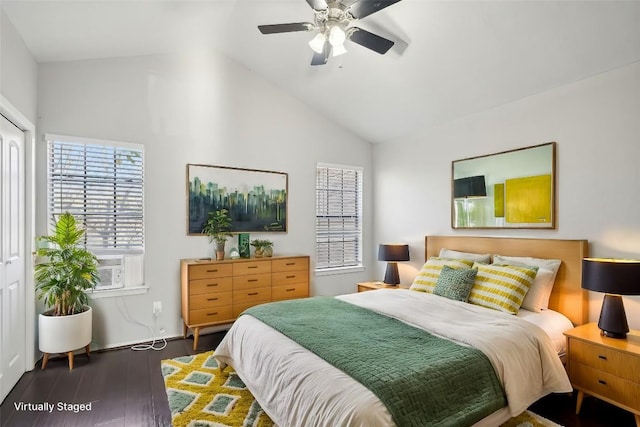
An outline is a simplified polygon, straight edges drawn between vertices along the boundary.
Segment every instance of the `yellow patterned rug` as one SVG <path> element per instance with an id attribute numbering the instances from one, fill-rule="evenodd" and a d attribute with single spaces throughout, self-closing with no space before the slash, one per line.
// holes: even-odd
<path id="1" fill-rule="evenodd" d="M 162 360 L 162 372 L 172 417 L 172 426 L 179 427 L 269 427 L 275 425 L 261 408 L 242 381 L 230 367 L 221 372 L 216 361 L 213 357 L 213 350 L 201 354 Z M 501 427 L 559 427 L 558 425 L 529 411 L 504 423 Z"/>

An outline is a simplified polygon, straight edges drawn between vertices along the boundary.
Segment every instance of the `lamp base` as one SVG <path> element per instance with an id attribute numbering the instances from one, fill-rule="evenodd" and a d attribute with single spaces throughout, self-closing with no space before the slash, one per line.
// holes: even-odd
<path id="1" fill-rule="evenodd" d="M 620 339 L 624 339 L 629 331 L 626 315 L 621 295 L 605 294 L 598 324 L 602 334 L 607 337 Z"/>
<path id="2" fill-rule="evenodd" d="M 398 268 L 396 262 L 388 262 L 386 269 L 384 280 L 384 284 L 395 286 L 400 283 L 399 276 Z"/>

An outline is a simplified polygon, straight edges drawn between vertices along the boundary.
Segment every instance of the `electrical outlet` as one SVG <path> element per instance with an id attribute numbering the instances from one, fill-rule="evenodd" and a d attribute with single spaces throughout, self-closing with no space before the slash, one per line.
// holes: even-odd
<path id="1" fill-rule="evenodd" d="M 153 313 L 155 316 L 159 315 L 162 311 L 162 305 L 161 301 L 154 301 L 153 304 Z"/>

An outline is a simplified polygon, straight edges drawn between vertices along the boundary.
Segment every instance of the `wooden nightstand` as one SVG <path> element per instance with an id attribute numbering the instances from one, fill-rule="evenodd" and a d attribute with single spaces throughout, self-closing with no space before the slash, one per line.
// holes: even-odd
<path id="1" fill-rule="evenodd" d="M 575 328 L 564 333 L 568 339 L 568 372 L 573 387 L 578 390 L 576 413 L 579 413 L 585 393 L 601 399 L 631 412 L 635 415 L 636 426 L 640 427 L 640 331 L 632 330 L 625 339 L 608 338 L 601 335 L 596 323 L 590 323 Z"/>
<path id="2" fill-rule="evenodd" d="M 363 282 L 357 283 L 357 292 L 361 292 L 379 289 L 399 289 L 404 288 L 399 285 L 397 286 L 386 284 L 380 281 L 371 281 L 369 282 Z"/>

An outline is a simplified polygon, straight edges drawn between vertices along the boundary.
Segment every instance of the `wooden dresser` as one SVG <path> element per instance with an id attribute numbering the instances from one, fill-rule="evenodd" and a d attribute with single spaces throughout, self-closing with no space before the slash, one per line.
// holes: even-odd
<path id="1" fill-rule="evenodd" d="M 230 323 L 236 319 L 243 310 L 261 303 L 309 296 L 309 256 L 288 256 L 284 257 L 252 258 L 217 261 L 208 259 L 181 259 L 181 286 L 183 333 L 185 338 L 189 328 L 194 332 L 194 351 L 197 347 L 200 328 L 221 324 Z"/>
<path id="2" fill-rule="evenodd" d="M 568 346 L 569 376 L 573 386 L 578 390 L 576 413 L 580 412 L 583 399 L 585 393 L 599 398 L 633 413 L 635 417 L 636 425 L 640 427 L 640 331 L 631 331 L 625 339 L 608 338 L 601 335 L 596 323 L 590 323 L 575 328 L 564 333 L 568 338 Z"/>

